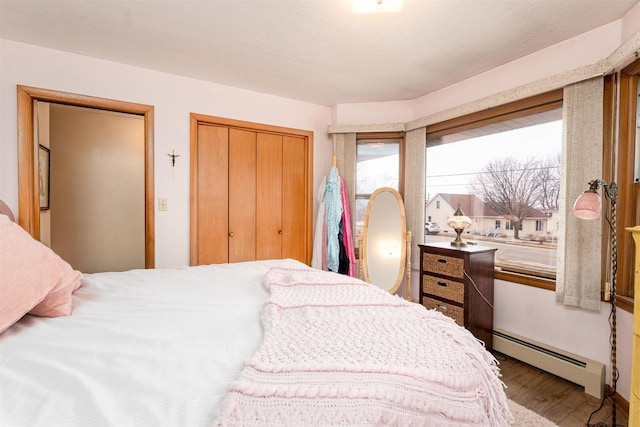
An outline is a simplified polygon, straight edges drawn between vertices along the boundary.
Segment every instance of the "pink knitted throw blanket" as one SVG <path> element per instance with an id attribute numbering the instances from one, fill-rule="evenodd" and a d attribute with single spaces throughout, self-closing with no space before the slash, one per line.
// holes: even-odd
<path id="1" fill-rule="evenodd" d="M 237 379 L 230 384 L 227 395 L 220 406 L 215 426 L 351 426 L 355 425 L 438 426 L 508 426 L 512 419 L 495 359 L 471 334 L 443 315 L 402 299 L 356 279 L 334 273 L 308 269 L 292 269 L 275 267 L 266 274 L 264 284 L 270 293 L 262 314 L 264 337 L 259 349 L 245 364 Z"/>

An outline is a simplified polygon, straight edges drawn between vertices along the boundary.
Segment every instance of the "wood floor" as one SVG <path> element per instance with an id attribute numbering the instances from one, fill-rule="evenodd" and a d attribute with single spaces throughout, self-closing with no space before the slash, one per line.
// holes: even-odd
<path id="1" fill-rule="evenodd" d="M 591 413 L 600 406 L 601 401 L 585 393 L 582 387 L 494 351 L 494 355 L 499 362 L 503 381 L 507 385 L 506 394 L 508 398 L 555 423 L 562 427 L 587 426 L 587 422 Z M 612 401 L 608 400 L 602 409 L 591 418 L 591 426 L 612 426 Z M 616 425 L 628 427 L 628 415 L 618 410 L 616 414 Z"/>

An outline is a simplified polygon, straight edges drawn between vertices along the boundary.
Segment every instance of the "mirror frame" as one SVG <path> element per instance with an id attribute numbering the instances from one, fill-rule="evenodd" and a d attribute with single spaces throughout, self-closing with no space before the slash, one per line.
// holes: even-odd
<path id="1" fill-rule="evenodd" d="M 406 273 L 406 299 L 410 301 L 410 267 L 411 233 L 406 230 L 406 218 L 404 204 L 402 197 L 396 189 L 389 187 L 382 187 L 375 190 L 370 197 L 365 213 L 363 227 L 359 237 L 359 247 L 361 276 L 365 282 L 371 283 L 371 278 L 369 270 L 369 250 L 368 246 L 369 242 L 369 234 L 371 208 L 377 197 L 382 193 L 390 193 L 397 199 L 401 225 L 400 235 L 401 245 L 401 251 L 398 266 L 398 270 L 395 283 L 387 291 L 393 294 L 398 290 Z"/>

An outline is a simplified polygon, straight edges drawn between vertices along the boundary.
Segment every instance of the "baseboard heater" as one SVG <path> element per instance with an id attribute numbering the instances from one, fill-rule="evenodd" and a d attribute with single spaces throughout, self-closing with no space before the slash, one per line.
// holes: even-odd
<path id="1" fill-rule="evenodd" d="M 499 352 L 584 387 L 586 393 L 600 399 L 604 393 L 605 371 L 605 364 L 583 358 L 503 330 L 495 329 L 493 335 L 493 349 Z"/>

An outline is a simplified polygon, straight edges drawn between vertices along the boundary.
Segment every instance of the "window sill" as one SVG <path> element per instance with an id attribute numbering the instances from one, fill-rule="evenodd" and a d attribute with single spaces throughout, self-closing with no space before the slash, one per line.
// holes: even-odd
<path id="1" fill-rule="evenodd" d="M 552 291 L 555 291 L 555 280 L 543 278 L 522 274 L 495 269 L 494 278 L 497 279 L 530 286 Z"/>
<path id="2" fill-rule="evenodd" d="M 633 314 L 634 312 L 634 298 L 627 297 L 618 295 L 616 298 L 616 306 L 621 309 L 625 311 L 629 312 Z"/>
<path id="3" fill-rule="evenodd" d="M 503 271 L 499 269 L 496 269 L 494 275 L 495 279 L 511 282 L 534 287 L 551 291 L 555 291 L 555 280 L 536 277 L 528 275 L 511 272 Z M 620 309 L 624 310 L 633 314 L 634 312 L 634 299 L 618 295 L 616 298 L 616 306 Z M 603 295 L 600 300 L 604 301 Z"/>

